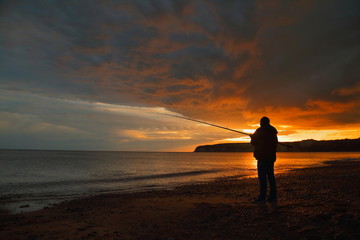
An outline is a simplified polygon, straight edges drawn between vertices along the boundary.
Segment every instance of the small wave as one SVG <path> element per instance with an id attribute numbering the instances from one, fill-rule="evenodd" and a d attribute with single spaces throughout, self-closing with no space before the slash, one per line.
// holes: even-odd
<path id="1" fill-rule="evenodd" d="M 330 164 L 345 163 L 349 163 L 353 162 L 360 161 L 360 158 L 343 158 L 345 159 L 331 160 L 325 161 L 322 163 L 326 164 Z"/>
<path id="2" fill-rule="evenodd" d="M 19 187 L 23 188 L 27 187 L 32 188 L 51 187 L 71 185 L 89 184 L 114 183 L 126 182 L 146 180 L 150 180 L 170 178 L 193 176 L 208 174 L 220 172 L 222 170 L 216 169 L 211 170 L 199 170 L 183 172 L 169 173 L 158 174 L 148 175 L 137 176 L 125 177 L 101 178 L 95 179 L 76 179 L 57 181 L 38 182 L 16 183 L 12 183 L 0 186 L 0 188 L 19 188 Z"/>

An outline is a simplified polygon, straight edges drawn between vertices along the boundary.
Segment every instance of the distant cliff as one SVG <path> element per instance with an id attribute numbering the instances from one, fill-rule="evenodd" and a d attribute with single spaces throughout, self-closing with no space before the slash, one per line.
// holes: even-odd
<path id="1" fill-rule="evenodd" d="M 284 142 L 288 145 L 293 146 L 293 148 L 289 148 L 278 144 L 277 150 L 280 152 L 356 152 L 360 151 L 360 138 L 356 139 L 330 140 L 327 141 L 323 140 L 322 141 L 312 140 L 306 140 L 295 142 Z M 222 143 L 224 144 L 204 145 L 196 147 L 195 152 L 250 152 L 254 150 L 250 143 Z"/>

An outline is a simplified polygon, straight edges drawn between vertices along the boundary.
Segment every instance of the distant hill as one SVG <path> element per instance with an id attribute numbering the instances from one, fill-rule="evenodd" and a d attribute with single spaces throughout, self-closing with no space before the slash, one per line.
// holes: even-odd
<path id="1" fill-rule="evenodd" d="M 319 141 L 310 139 L 296 142 L 283 142 L 288 145 L 293 146 L 293 148 L 289 148 L 279 144 L 277 148 L 278 152 L 360 152 L 360 138 L 356 139 L 330 140 L 325 140 Z M 194 152 L 252 152 L 253 148 L 250 143 L 221 143 L 223 144 L 205 145 L 197 146 Z"/>

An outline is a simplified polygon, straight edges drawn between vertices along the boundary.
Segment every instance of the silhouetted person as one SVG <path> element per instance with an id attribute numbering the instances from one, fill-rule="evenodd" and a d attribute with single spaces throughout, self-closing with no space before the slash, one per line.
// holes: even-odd
<path id="1" fill-rule="evenodd" d="M 270 192 L 269 196 L 267 200 L 271 202 L 277 202 L 276 187 L 276 183 L 274 173 L 274 164 L 276 160 L 276 148 L 278 141 L 277 135 L 277 131 L 274 127 L 270 125 L 270 119 L 267 117 L 262 117 L 260 121 L 260 128 L 257 129 L 254 134 L 251 135 L 251 143 L 254 147 L 254 156 L 257 160 L 258 177 L 260 185 L 260 192 L 259 197 L 254 202 L 261 202 L 266 200 L 267 191 L 267 182 L 269 182 L 270 188 Z"/>

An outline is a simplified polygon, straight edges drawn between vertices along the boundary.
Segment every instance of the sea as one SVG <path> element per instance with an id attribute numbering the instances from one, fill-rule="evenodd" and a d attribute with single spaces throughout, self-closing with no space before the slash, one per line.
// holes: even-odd
<path id="1" fill-rule="evenodd" d="M 59 151 L 37 150 L 0 150 L 0 207 L 15 213 L 37 210 L 62 201 L 99 194 L 145 191 L 157 189 L 171 189 L 177 186 L 204 182 L 221 179 L 256 177 L 256 162 L 251 152 L 233 153 L 179 152 L 135 152 L 113 151 Z M 334 161 L 360 161 L 360 152 L 318 152 L 314 153 L 296 152 L 287 153 L 279 151 L 275 167 L 275 173 L 281 173 L 300 168 L 321 166 Z"/>

